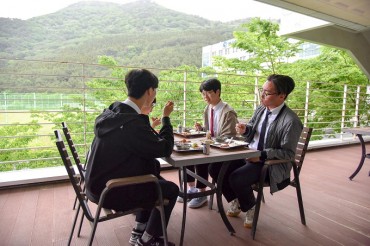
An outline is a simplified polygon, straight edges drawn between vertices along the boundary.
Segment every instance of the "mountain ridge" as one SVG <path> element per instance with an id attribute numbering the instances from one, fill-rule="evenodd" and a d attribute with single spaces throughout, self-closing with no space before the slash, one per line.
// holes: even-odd
<path id="1" fill-rule="evenodd" d="M 104 55 L 112 56 L 119 61 L 121 65 L 146 66 L 164 68 L 169 68 L 184 65 L 201 66 L 201 47 L 232 38 L 232 32 L 249 19 L 224 23 L 217 21 L 207 20 L 198 16 L 185 14 L 177 11 L 168 9 L 150 1 L 142 0 L 125 4 L 101 2 L 81 2 L 73 4 L 56 12 L 46 15 L 25 20 L 5 18 L 0 18 L 0 57 L 10 58 L 73 61 L 82 62 L 96 62 L 98 57 Z"/>

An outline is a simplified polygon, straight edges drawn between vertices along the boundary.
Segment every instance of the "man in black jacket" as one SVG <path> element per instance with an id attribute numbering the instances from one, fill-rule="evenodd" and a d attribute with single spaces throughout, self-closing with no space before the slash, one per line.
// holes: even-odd
<path id="1" fill-rule="evenodd" d="M 163 110 L 162 127 L 158 134 L 150 125 L 149 116 L 140 113 L 143 107 L 150 106 L 156 96 L 156 91 L 159 82 L 157 77 L 149 71 L 144 69 L 133 69 L 126 75 L 125 82 L 129 98 L 122 102 L 114 102 L 97 117 L 94 130 L 95 136 L 92 144 L 86 172 L 86 189 L 87 195 L 93 202 L 98 202 L 101 193 L 105 187 L 106 182 L 111 179 L 148 174 L 153 174 L 157 176 L 162 190 L 163 198 L 170 201 L 165 207 L 166 222 L 168 222 L 179 191 L 178 187 L 175 183 L 165 180 L 159 176 L 159 163 L 156 158 L 167 156 L 171 155 L 174 143 L 173 130 L 169 117 L 173 109 L 173 102 L 168 101 Z M 160 237 L 162 233 L 160 214 L 158 210 L 153 208 L 153 203 L 156 199 L 156 193 L 153 184 L 143 184 L 116 189 L 109 193 L 105 200 L 104 207 L 117 210 L 126 210 L 147 203 L 148 209 L 136 215 L 136 225 L 132 232 L 130 243 L 134 245 L 163 245 L 163 241 Z"/>

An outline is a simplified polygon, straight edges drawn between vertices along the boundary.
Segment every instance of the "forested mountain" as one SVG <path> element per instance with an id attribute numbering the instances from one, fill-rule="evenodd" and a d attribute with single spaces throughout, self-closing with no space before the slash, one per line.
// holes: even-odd
<path id="1" fill-rule="evenodd" d="M 243 20 L 226 23 L 210 21 L 200 17 L 189 15 L 168 9 L 147 0 L 142 0 L 121 5 L 113 3 L 99 2 L 81 2 L 70 6 L 54 13 L 25 20 L 5 18 L 0 18 L 0 58 L 16 58 L 97 63 L 97 56 L 107 55 L 112 56 L 122 65 L 128 65 L 164 68 L 176 67 L 182 65 L 190 65 L 201 66 L 201 47 L 219 42 L 233 37 L 232 33 L 242 23 L 248 20 Z"/>

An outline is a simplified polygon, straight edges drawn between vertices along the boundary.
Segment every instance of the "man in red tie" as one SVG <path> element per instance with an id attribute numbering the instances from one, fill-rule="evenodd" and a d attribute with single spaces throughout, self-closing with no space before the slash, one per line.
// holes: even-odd
<path id="1" fill-rule="evenodd" d="M 221 84 L 219 80 L 215 78 L 211 78 L 202 82 L 199 89 L 204 100 L 207 104 L 204 111 L 203 118 L 204 123 L 203 127 L 200 123 L 195 123 L 195 127 L 197 130 L 210 131 L 212 137 L 225 136 L 231 137 L 236 135 L 237 115 L 233 108 L 221 100 Z M 189 175 L 187 177 L 189 188 L 187 192 L 190 193 L 195 193 L 201 191 L 205 191 L 206 185 L 198 181 L 195 183 L 195 179 Z M 195 169 L 196 174 L 205 179 L 208 180 L 208 164 L 204 164 L 195 166 L 189 166 L 188 169 L 194 172 Z M 207 203 L 207 197 L 193 198 L 188 204 L 188 208 L 198 208 Z M 180 196 L 177 201 L 180 202 L 184 202 Z"/>

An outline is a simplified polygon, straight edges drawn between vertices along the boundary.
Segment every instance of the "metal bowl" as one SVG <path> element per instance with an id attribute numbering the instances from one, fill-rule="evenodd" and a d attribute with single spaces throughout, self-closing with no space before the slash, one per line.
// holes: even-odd
<path id="1" fill-rule="evenodd" d="M 191 144 L 187 143 L 176 143 L 176 145 L 175 145 L 178 150 L 189 150 L 191 146 Z"/>

